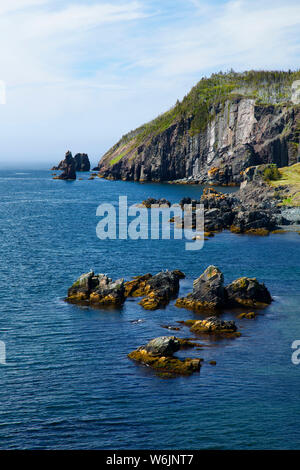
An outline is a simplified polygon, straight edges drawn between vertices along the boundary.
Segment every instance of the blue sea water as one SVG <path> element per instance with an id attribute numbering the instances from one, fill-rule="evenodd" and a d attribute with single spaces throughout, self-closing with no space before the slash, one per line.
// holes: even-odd
<path id="1" fill-rule="evenodd" d="M 240 236 L 224 232 L 207 241 L 201 251 L 185 251 L 185 240 L 99 240 L 96 235 L 96 209 L 101 202 L 118 203 L 118 195 L 127 195 L 129 204 L 139 202 L 149 196 L 166 198 L 177 203 L 185 194 L 199 198 L 202 187 L 89 180 L 86 173 L 76 183 L 53 180 L 49 171 L 0 171 L 0 340 L 6 343 L 6 365 L 0 365 L 0 449 L 298 449 L 300 445 L 299 417 L 300 407 L 300 367 L 291 362 L 293 340 L 300 340 L 300 236 L 296 233 L 263 237 Z M 91 269 L 109 274 L 113 279 L 168 269 L 181 269 L 187 277 L 182 281 L 180 296 L 191 290 L 193 281 L 210 264 L 216 264 L 224 273 L 226 283 L 240 276 L 254 276 L 266 283 L 275 301 L 254 320 L 238 320 L 236 311 L 224 311 L 224 319 L 235 319 L 242 334 L 241 338 L 216 341 L 205 338 L 198 339 L 204 346 L 202 350 L 188 350 L 179 354 L 205 358 L 201 371 L 189 377 L 161 378 L 149 369 L 129 360 L 126 354 L 154 337 L 173 333 L 161 326 L 200 316 L 175 307 L 173 301 L 166 308 L 152 312 L 146 311 L 134 301 L 127 301 L 121 310 L 99 310 L 67 304 L 63 300 L 68 288 L 79 275 Z M 191 337 L 189 330 L 184 328 L 175 334 L 181 337 Z M 216 367 L 209 364 L 210 360 L 217 361 Z"/>

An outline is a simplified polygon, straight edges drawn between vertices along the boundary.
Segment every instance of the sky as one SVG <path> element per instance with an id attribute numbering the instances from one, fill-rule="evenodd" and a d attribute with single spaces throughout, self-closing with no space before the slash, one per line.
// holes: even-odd
<path id="1" fill-rule="evenodd" d="M 189 91 L 202 77 L 221 70 L 274 69 L 300 69 L 300 0 L 206 0 L 0 0 L 0 80 L 6 85 L 6 104 L 0 104 L 0 168 L 12 166 L 23 168 L 48 168 L 62 159 L 66 151 L 89 153 L 92 164 L 96 164 L 104 153 L 119 140 L 122 135 L 150 120 L 171 107 Z"/>

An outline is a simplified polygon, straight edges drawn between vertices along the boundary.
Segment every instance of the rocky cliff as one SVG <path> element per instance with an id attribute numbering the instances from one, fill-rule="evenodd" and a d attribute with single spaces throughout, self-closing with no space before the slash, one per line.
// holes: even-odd
<path id="1" fill-rule="evenodd" d="M 221 184 L 238 184 L 241 180 L 241 172 L 250 166 L 266 163 L 276 163 L 279 168 L 297 163 L 300 134 L 300 92 L 300 72 L 250 72 L 239 73 L 215 74 L 208 78 L 202 79 L 181 102 L 177 102 L 173 108 L 153 121 L 126 135 L 104 155 L 99 164 L 99 176 L 114 179 L 145 181 L 156 181 L 186 179 L 202 183 Z"/>

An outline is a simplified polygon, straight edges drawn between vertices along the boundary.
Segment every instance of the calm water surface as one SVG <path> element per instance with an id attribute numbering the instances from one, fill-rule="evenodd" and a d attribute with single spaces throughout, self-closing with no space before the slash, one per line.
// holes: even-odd
<path id="1" fill-rule="evenodd" d="M 300 337 L 300 236 L 296 233 L 258 238 L 222 233 L 209 240 L 201 251 L 185 251 L 185 240 L 132 240 L 100 241 L 96 235 L 96 207 L 105 201 L 117 204 L 119 195 L 127 195 L 129 204 L 139 202 L 149 196 L 166 198 L 176 203 L 185 195 L 197 197 L 201 196 L 201 187 L 160 184 L 141 184 L 100 180 L 88 181 L 85 173 L 83 181 L 67 182 L 52 180 L 50 171 L 0 171 L 0 231 L 1 243 L 0 272 L 0 339 L 7 344 L 7 365 L 0 365 L 0 447 L 14 449 L 293 449 L 300 448 L 299 414 L 300 410 L 300 367 L 291 363 L 292 342 Z M 241 338 L 216 342 L 203 338 L 199 340 L 206 346 L 200 351 L 190 351 L 180 354 L 201 357 L 205 360 L 201 372 L 190 377 L 162 379 L 149 370 L 128 360 L 127 353 L 156 336 L 170 334 L 162 325 L 200 316 L 175 307 L 173 302 L 164 309 L 148 313 L 134 301 L 128 301 L 121 310 L 105 311 L 69 305 L 63 302 L 67 289 L 79 275 L 91 269 L 108 274 L 113 278 L 124 277 L 167 269 L 182 269 L 188 277 L 182 282 L 180 296 L 192 290 L 192 282 L 210 264 L 216 264 L 224 273 L 226 284 L 243 275 L 254 276 L 265 283 L 276 300 L 254 320 L 236 320 L 238 312 L 226 311 L 223 318 L 235 319 L 242 333 Z M 182 329 L 177 336 L 190 337 L 189 330 Z M 209 365 L 210 360 L 218 361 L 216 366 Z M 137 318 L 145 321 L 132 324 Z"/>

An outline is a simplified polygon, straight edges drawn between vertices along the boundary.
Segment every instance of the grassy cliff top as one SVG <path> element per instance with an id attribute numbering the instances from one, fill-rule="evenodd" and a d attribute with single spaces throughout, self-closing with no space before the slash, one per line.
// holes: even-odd
<path id="1" fill-rule="evenodd" d="M 150 122 L 125 135 L 121 139 L 104 157 L 111 158 L 112 165 L 132 150 L 142 144 L 146 143 L 149 139 L 165 130 L 180 119 L 191 118 L 190 134 L 193 135 L 203 131 L 214 116 L 216 106 L 224 104 L 226 100 L 231 100 L 241 97 L 247 97 L 255 99 L 257 104 L 268 105 L 278 105 L 291 102 L 291 86 L 293 82 L 300 79 L 300 70 L 298 71 L 247 71 L 240 73 L 232 71 L 225 73 L 220 72 L 213 74 L 208 78 L 202 78 L 181 101 L 177 101 L 174 107 Z M 116 157 L 115 153 L 120 150 L 122 146 L 121 154 Z"/>
<path id="2" fill-rule="evenodd" d="M 274 181 L 270 181 L 270 184 L 275 187 L 283 186 L 287 188 L 288 192 L 283 200 L 283 205 L 292 206 L 300 206 L 300 163 L 298 163 L 288 167 L 279 168 L 278 170 L 280 174 L 280 178 Z"/>

